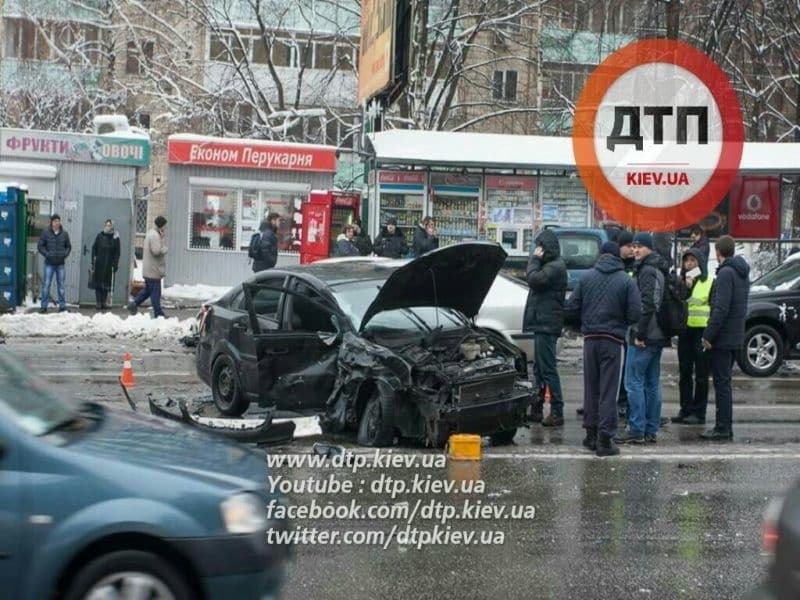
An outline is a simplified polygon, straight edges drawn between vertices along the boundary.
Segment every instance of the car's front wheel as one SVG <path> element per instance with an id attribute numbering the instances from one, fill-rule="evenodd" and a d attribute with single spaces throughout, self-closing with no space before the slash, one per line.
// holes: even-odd
<path id="1" fill-rule="evenodd" d="M 377 387 L 365 406 L 361 416 L 357 437 L 358 443 L 365 446 L 374 447 L 388 447 L 394 444 L 394 433 L 393 402 L 392 398 L 381 395 Z"/>
<path id="2" fill-rule="evenodd" d="M 234 361 L 228 355 L 220 355 L 214 363 L 212 369 L 211 383 L 213 400 L 218 410 L 225 416 L 239 417 L 247 410 L 249 403 L 245 398 L 240 386 L 238 374 Z"/>
<path id="3" fill-rule="evenodd" d="M 784 354 L 784 341 L 778 331 L 769 325 L 759 324 L 748 329 L 745 335 L 743 347 L 737 361 L 740 367 L 746 374 L 756 377 L 768 377 L 774 374 L 781 366 Z"/>
<path id="4" fill-rule="evenodd" d="M 506 430 L 492 434 L 490 438 L 492 445 L 497 446 L 504 445 L 508 445 L 512 443 L 517 432 L 517 427 L 512 429 Z"/>
<path id="5" fill-rule="evenodd" d="M 103 600 L 109 598 L 146 598 L 150 600 L 189 600 L 195 596 L 185 578 L 167 561 L 151 553 L 138 551 L 120 551 L 107 554 L 95 559 L 82 568 L 71 582 L 64 597 L 67 600 Z"/>

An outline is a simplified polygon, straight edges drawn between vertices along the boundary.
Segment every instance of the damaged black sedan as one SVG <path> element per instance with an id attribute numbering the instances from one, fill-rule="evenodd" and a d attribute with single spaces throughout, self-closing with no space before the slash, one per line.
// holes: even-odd
<path id="1" fill-rule="evenodd" d="M 304 414 L 319 414 L 323 432 L 356 432 L 360 444 L 371 446 L 391 446 L 396 438 L 441 447 L 452 432 L 473 433 L 492 436 L 494 443 L 509 443 L 524 420 L 532 391 L 526 380 L 526 356 L 497 333 L 476 328 L 473 321 L 507 255 L 500 245 L 473 241 L 440 249 L 400 266 L 392 261 L 297 266 L 260 272 L 209 306 L 202 318 L 197 353 L 197 373 L 211 388 L 216 407 L 227 416 L 241 416 L 253 401 L 264 407 Z"/>

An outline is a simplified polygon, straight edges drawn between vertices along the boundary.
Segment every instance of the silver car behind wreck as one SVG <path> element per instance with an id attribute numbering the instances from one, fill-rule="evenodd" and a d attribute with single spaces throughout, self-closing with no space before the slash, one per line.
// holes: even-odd
<path id="1" fill-rule="evenodd" d="M 261 272 L 210 306 L 202 321 L 197 353 L 197 369 L 201 378 L 211 387 L 215 402 L 222 414 L 240 416 L 252 402 L 282 410 L 320 414 L 324 432 L 356 431 L 359 443 L 371 446 L 390 446 L 396 438 L 441 446 L 454 431 L 491 435 L 496 443 L 509 442 L 522 422 L 532 395 L 526 381 L 526 360 L 521 351 L 498 334 L 474 326 L 474 319 L 507 254 L 496 243 L 470 242 L 439 249 L 399 267 L 376 262 L 311 265 Z"/>

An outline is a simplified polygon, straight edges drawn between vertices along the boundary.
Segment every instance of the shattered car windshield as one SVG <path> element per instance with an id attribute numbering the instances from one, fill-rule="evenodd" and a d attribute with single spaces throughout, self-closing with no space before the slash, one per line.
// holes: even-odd
<path id="1" fill-rule="evenodd" d="M 384 311 L 376 315 L 370 320 L 366 330 L 371 331 L 383 330 L 388 331 L 400 331 L 429 332 L 438 327 L 447 330 L 457 329 L 469 326 L 468 322 L 457 312 L 447 308 L 422 307 L 400 309 Z M 378 279 L 337 285 L 332 288 L 333 293 L 338 303 L 350 320 L 354 328 L 358 329 L 365 313 L 375 298 L 383 281 Z"/>
<path id="2" fill-rule="evenodd" d="M 0 353 L 0 413 L 1 417 L 12 422 L 30 435 L 38 436 L 44 434 L 60 423 L 73 419 L 77 413 L 74 409 L 52 394 L 40 380 L 31 376 L 25 367 L 5 353 Z"/>
<path id="3" fill-rule="evenodd" d="M 794 288 L 800 281 L 800 260 L 792 260 L 781 265 L 763 276 L 752 284 L 752 291 L 756 291 L 768 289 L 775 291 L 786 291 Z"/>

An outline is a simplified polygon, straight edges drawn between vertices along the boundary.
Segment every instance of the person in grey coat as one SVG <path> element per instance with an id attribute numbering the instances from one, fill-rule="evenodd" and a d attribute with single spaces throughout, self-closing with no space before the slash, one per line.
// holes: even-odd
<path id="1" fill-rule="evenodd" d="M 625 266 L 619 254 L 619 246 L 614 242 L 606 242 L 594 267 L 581 278 L 566 304 L 565 311 L 570 321 L 580 320 L 583 337 L 584 401 L 583 419 L 586 436 L 583 442 L 584 447 L 596 452 L 598 456 L 611 456 L 619 454 L 619 450 L 612 441 L 617 433 L 618 417 L 616 405 L 622 377 L 623 358 L 625 354 L 625 339 L 629 328 L 641 318 L 641 296 L 636 283 L 625 271 Z"/>
<path id="2" fill-rule="evenodd" d="M 38 252 L 43 256 L 45 261 L 44 270 L 44 287 L 41 293 L 41 304 L 40 313 L 46 314 L 47 310 L 52 282 L 54 275 L 57 282 L 57 288 L 59 312 L 66 312 L 65 285 L 65 262 L 71 251 L 71 242 L 68 234 L 61 226 L 61 222 L 59 214 L 52 214 L 50 221 L 50 228 L 42 232 L 37 245 Z"/>
<path id="3" fill-rule="evenodd" d="M 145 282 L 145 287 L 127 307 L 131 314 L 136 314 L 138 307 L 149 298 L 152 304 L 154 317 L 165 317 L 161 304 L 161 288 L 162 280 L 166 274 L 166 263 L 167 245 L 165 237 L 165 231 L 167 220 L 162 215 L 155 218 L 155 227 L 148 232 L 145 238 L 143 250 L 143 275 Z"/>

